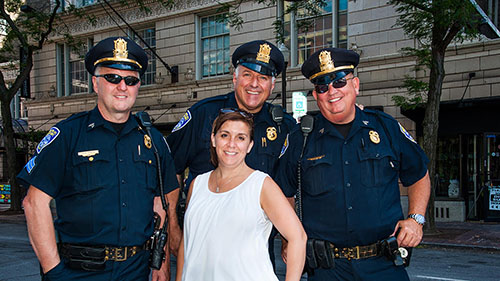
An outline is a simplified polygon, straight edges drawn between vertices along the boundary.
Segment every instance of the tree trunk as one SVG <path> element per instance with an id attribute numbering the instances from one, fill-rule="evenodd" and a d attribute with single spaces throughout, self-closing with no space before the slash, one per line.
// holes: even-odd
<path id="1" fill-rule="evenodd" d="M 427 226 L 427 230 L 431 231 L 435 231 L 435 206 L 434 202 L 435 198 L 435 180 L 437 153 L 438 130 L 439 126 L 439 116 L 440 102 L 442 91 L 443 80 L 445 75 L 444 66 L 445 48 L 440 48 L 433 45 L 432 52 L 432 66 L 430 74 L 428 98 L 423 123 L 423 148 L 430 161 L 428 167 L 431 184 L 431 193 L 428 205 L 426 217 L 428 222 Z"/>
<path id="2" fill-rule="evenodd" d="M 10 211 L 21 211 L 21 191 L 16 178 L 17 173 L 16 152 L 16 148 L 14 138 L 14 132 L 12 124 L 11 112 L 10 105 L 10 93 L 5 93 L 1 95 L 1 109 L 5 147 L 6 151 L 7 161 L 7 167 L 9 183 L 11 187 L 11 202 Z"/>

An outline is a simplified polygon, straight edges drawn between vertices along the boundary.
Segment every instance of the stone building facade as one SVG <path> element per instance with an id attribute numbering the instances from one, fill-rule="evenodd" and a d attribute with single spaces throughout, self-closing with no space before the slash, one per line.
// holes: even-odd
<path id="1" fill-rule="evenodd" d="M 240 29 L 232 28 L 217 21 L 216 16 L 219 5 L 216 1 L 202 0 L 179 1 L 172 11 L 153 3 L 151 13 L 143 13 L 132 7 L 114 7 L 122 16 L 155 50 L 163 61 L 178 68 L 178 82 L 171 83 L 172 76 L 158 57 L 151 62 L 134 110 L 147 110 L 160 130 L 166 135 L 192 104 L 204 98 L 226 93 L 232 90 L 232 69 L 230 65 L 230 55 L 236 47 L 251 40 L 262 39 L 276 42 L 273 23 L 288 1 L 278 1 L 276 6 L 264 6 L 245 0 L 238 9 L 244 22 Z M 500 159 L 497 155 L 500 150 L 500 126 L 491 121 L 499 116 L 491 106 L 500 104 L 500 40 L 490 40 L 485 38 L 477 41 L 451 45 L 446 58 L 446 74 L 442 98 L 444 109 L 442 115 L 440 149 L 445 158 L 439 160 L 440 181 L 437 195 L 443 203 L 436 203 L 438 210 L 437 219 L 448 220 L 481 219 L 488 216 L 485 202 L 478 202 L 486 195 L 484 187 L 489 191 L 500 182 L 493 182 Z M 426 79 L 428 71 L 414 71 L 415 59 L 403 56 L 399 51 L 402 47 L 414 47 L 416 42 L 405 35 L 402 29 L 396 26 L 397 15 L 393 6 L 387 5 L 385 0 L 333 0 L 328 2 L 323 15 L 315 19 L 314 24 L 306 33 L 297 29 L 300 15 L 285 16 L 286 44 L 291 54 L 286 76 L 287 112 L 292 110 L 292 92 L 309 92 L 313 86 L 300 74 L 300 66 L 306 56 L 322 46 L 338 46 L 352 49 L 361 54 L 361 60 L 357 73 L 361 81 L 361 89 L 358 102 L 366 106 L 376 107 L 394 116 L 409 131 L 418 138 L 422 112 L 402 112 L 394 103 L 392 96 L 405 94 L 401 86 L 405 75 Z M 35 65 L 31 75 L 31 91 L 33 99 L 25 102 L 30 127 L 48 130 L 52 125 L 76 112 L 92 109 L 96 104 L 96 97 L 92 90 L 82 62 L 82 56 L 91 45 L 108 36 L 122 36 L 126 33 L 135 38 L 131 31 L 106 5 L 85 1 L 87 12 L 98 18 L 96 27 L 77 18 L 66 18 L 65 22 L 71 34 L 84 42 L 79 52 L 64 44 L 62 37 L 54 37 L 35 57 Z M 498 0 L 486 0 L 486 7 L 493 7 L 489 14 L 498 26 Z M 269 98 L 279 105 L 283 77 L 278 77 L 274 91 Z M 459 180 L 459 197 L 448 195 L 448 180 Z M 309 111 L 318 110 L 313 97 L 307 95 Z M 481 119 L 470 117 L 479 111 Z M 484 166 L 483 161 L 489 161 L 490 166 Z M 470 120 L 476 123 L 466 124 Z"/>

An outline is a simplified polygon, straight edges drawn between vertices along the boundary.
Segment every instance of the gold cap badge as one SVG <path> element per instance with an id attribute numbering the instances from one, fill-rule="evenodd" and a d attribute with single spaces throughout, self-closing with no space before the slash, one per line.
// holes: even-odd
<path id="1" fill-rule="evenodd" d="M 270 57 L 271 47 L 267 44 L 261 44 L 260 47 L 256 60 L 261 61 L 265 63 L 269 63 Z"/>
<path id="2" fill-rule="evenodd" d="M 379 135 L 376 131 L 370 130 L 369 133 L 369 137 L 372 142 L 376 144 L 380 143 L 380 139 Z"/>
<path id="3" fill-rule="evenodd" d="M 270 141 L 274 141 L 277 137 L 277 135 L 276 128 L 272 127 L 268 127 L 266 131 L 267 133 L 267 137 Z"/>
<path id="4" fill-rule="evenodd" d="M 336 69 L 335 68 L 334 64 L 331 58 L 331 53 L 328 51 L 322 51 L 319 55 L 320 66 L 321 72 L 332 72 Z"/>
<path id="5" fill-rule="evenodd" d="M 148 135 L 144 135 L 144 142 L 145 146 L 149 149 L 151 149 L 152 145 L 151 139 Z"/>
<path id="6" fill-rule="evenodd" d="M 128 58 L 127 42 L 123 39 L 122 38 L 118 38 L 118 39 L 114 41 L 114 47 L 113 54 L 115 59 L 124 59 Z"/>

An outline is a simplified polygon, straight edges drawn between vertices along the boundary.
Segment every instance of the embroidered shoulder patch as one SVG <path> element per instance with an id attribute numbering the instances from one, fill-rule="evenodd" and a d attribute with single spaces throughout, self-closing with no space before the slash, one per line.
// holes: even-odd
<path id="1" fill-rule="evenodd" d="M 40 142 L 37 147 L 36 152 L 39 154 L 42 150 L 56 139 L 60 132 L 60 130 L 56 127 L 52 127 L 47 134 Z"/>
<path id="2" fill-rule="evenodd" d="M 281 158 L 285 153 L 287 149 L 289 144 L 288 143 L 288 135 L 289 137 L 288 133 L 286 137 L 280 153 L 279 158 Z"/>
<path id="3" fill-rule="evenodd" d="M 35 156 L 31 158 L 25 166 L 26 170 L 27 170 L 28 174 L 30 174 L 36 163 L 35 164 L 35 160 L 37 156 L 35 154 Z"/>
<path id="4" fill-rule="evenodd" d="M 191 114 L 189 110 L 186 111 L 186 112 L 180 120 L 172 130 L 172 133 L 181 129 L 191 120 Z"/>
<path id="5" fill-rule="evenodd" d="M 405 129 L 398 121 L 399 128 L 400 126 L 400 131 L 404 134 L 406 138 L 415 143 L 417 143 L 413 138 Z"/>

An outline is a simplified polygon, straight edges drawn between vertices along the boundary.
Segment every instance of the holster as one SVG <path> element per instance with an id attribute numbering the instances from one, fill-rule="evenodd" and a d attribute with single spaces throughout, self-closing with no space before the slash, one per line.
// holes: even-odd
<path id="1" fill-rule="evenodd" d="M 412 248 L 400 247 L 398 246 L 397 239 L 394 235 L 390 237 L 385 239 L 380 242 L 381 250 L 383 254 L 388 260 L 393 261 L 396 266 L 402 266 L 407 267 L 410 263 Z"/>
<path id="2" fill-rule="evenodd" d="M 105 251 L 105 247 L 95 247 L 76 245 L 71 245 L 59 244 L 58 246 L 59 252 L 61 256 L 65 261 L 65 263 L 69 268 L 73 269 L 89 271 L 103 271 L 105 268 L 105 258 L 106 254 Z"/>
<path id="3" fill-rule="evenodd" d="M 326 241 L 322 240 L 314 240 L 313 245 L 315 254 L 317 261 L 318 266 L 324 269 L 330 269 L 334 268 L 334 261 L 333 257 L 334 257 L 333 253 L 331 252 L 331 248 L 328 246 Z"/>

